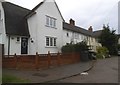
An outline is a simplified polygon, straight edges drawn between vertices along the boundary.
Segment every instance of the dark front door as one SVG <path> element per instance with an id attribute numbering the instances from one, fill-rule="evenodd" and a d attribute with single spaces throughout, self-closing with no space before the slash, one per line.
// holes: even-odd
<path id="1" fill-rule="evenodd" d="M 28 52 L 28 38 L 22 37 L 21 40 L 21 54 L 27 54 Z"/>

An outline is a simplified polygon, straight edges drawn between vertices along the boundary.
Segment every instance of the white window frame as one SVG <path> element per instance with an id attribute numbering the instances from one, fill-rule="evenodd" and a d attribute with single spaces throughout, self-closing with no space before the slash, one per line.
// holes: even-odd
<path id="1" fill-rule="evenodd" d="M 81 35 L 81 39 L 84 40 L 84 35 Z"/>
<path id="2" fill-rule="evenodd" d="M 57 45 L 57 38 L 56 37 L 52 37 L 46 36 L 45 40 L 46 46 L 47 47 L 56 47 Z"/>
<path id="3" fill-rule="evenodd" d="M 46 25 L 47 27 L 56 28 L 56 19 L 52 17 L 46 15 Z"/>
<path id="4" fill-rule="evenodd" d="M 79 34 L 78 33 L 74 33 L 74 37 L 75 39 L 79 39 Z"/>

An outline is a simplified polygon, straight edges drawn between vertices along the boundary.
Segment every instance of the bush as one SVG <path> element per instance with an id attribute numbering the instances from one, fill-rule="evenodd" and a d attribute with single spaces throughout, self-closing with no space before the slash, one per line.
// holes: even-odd
<path id="1" fill-rule="evenodd" d="M 76 52 L 80 53 L 80 60 L 83 61 L 88 61 L 89 60 L 88 55 L 88 47 L 85 41 L 84 43 L 82 40 L 82 42 L 75 44 L 71 44 L 63 46 L 61 50 L 62 50 L 62 53 L 67 53 Z"/>
<path id="2" fill-rule="evenodd" d="M 67 53 L 75 51 L 74 50 L 74 46 L 71 44 L 63 46 L 61 50 L 62 50 L 62 53 Z"/>
<path id="3" fill-rule="evenodd" d="M 107 48 L 105 47 L 98 47 L 97 50 L 97 58 L 103 58 L 107 57 L 109 52 Z"/>
<path id="4" fill-rule="evenodd" d="M 70 44 L 63 46 L 61 50 L 62 50 L 62 53 L 77 52 L 81 52 L 88 51 L 88 47 L 86 43 L 87 42 L 83 42 L 82 40 L 82 42 L 75 44 Z"/>

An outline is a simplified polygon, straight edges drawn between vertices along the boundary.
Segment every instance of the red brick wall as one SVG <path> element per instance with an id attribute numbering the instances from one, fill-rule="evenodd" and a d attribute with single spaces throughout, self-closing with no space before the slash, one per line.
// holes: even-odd
<path id="1" fill-rule="evenodd" d="M 3 68 L 10 68 L 25 69 L 46 69 L 50 67 L 57 67 L 63 65 L 69 64 L 76 63 L 80 61 L 80 54 L 78 53 L 68 53 L 64 54 L 60 53 L 47 53 L 49 54 L 44 54 L 28 55 L 12 55 L 8 57 L 4 57 L 2 61 L 2 64 Z"/>

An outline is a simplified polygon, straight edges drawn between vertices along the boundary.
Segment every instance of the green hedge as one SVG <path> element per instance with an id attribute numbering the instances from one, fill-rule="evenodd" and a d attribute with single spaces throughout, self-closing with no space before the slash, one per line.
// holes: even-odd
<path id="1" fill-rule="evenodd" d="M 97 50 L 97 58 L 105 58 L 103 56 L 107 57 L 109 52 L 107 48 L 105 47 L 98 47 Z"/>
<path id="2" fill-rule="evenodd" d="M 82 42 L 84 41 L 81 42 L 76 44 L 70 44 L 63 46 L 61 50 L 62 50 L 62 53 L 77 52 L 81 52 L 86 51 L 88 50 L 88 46 L 87 46 L 86 42 Z"/>

